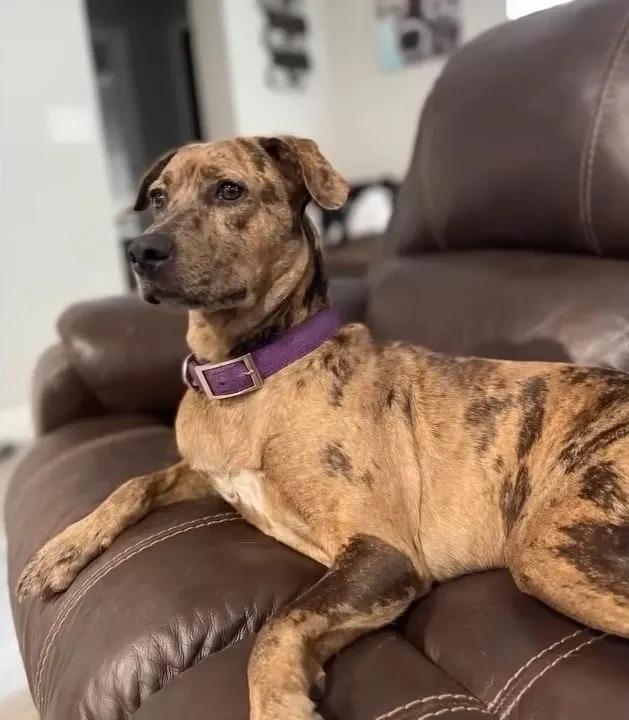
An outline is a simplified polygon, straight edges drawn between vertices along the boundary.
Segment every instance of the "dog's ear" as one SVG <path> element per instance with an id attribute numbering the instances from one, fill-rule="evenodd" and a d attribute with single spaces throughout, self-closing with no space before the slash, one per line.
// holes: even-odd
<path id="1" fill-rule="evenodd" d="M 148 206 L 149 202 L 148 193 L 148 189 L 152 183 L 156 180 L 168 164 L 172 158 L 178 151 L 175 149 L 160 157 L 145 174 L 141 182 L 137 195 L 134 207 L 135 211 L 145 210 Z"/>
<path id="2" fill-rule="evenodd" d="M 277 163 L 284 174 L 297 174 L 311 197 L 321 207 L 328 210 L 338 209 L 345 204 L 349 190 L 349 183 L 336 171 L 322 154 L 314 140 L 288 136 L 258 138 L 259 143 L 271 158 Z"/>

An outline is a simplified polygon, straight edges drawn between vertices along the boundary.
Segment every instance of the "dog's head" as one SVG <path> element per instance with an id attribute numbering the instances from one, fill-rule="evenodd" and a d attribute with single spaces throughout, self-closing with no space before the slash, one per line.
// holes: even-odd
<path id="1" fill-rule="evenodd" d="M 347 182 L 331 167 L 312 140 L 285 136 L 268 138 L 238 138 L 233 140 L 185 146 L 160 158 L 146 174 L 140 186 L 135 209 L 143 210 L 151 206 L 154 220 L 146 232 L 130 244 L 128 254 L 144 298 L 152 302 L 171 301 L 189 308 L 201 308 L 210 312 L 235 307 L 252 307 L 263 299 L 281 279 L 306 267 L 310 251 L 303 229 L 303 213 L 310 198 L 328 210 L 344 205 L 348 190 Z"/>

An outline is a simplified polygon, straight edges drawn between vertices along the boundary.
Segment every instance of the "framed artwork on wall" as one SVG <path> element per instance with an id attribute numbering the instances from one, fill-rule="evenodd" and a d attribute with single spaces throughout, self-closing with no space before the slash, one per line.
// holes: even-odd
<path id="1" fill-rule="evenodd" d="M 310 25 L 307 15 L 306 0 L 258 0 L 258 4 L 263 16 L 262 43 L 268 58 L 265 73 L 265 81 L 268 87 L 277 90 L 304 90 L 313 65 L 309 44 L 310 34 Z"/>
<path id="2" fill-rule="evenodd" d="M 376 0 L 377 46 L 379 66 L 384 70 L 393 70 L 406 67 L 434 57 L 446 55 L 459 46 L 461 35 L 461 15 L 460 0 Z"/>

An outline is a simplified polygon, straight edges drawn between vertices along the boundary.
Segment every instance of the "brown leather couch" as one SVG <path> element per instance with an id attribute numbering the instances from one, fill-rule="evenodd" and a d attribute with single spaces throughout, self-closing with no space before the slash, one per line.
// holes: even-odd
<path id="1" fill-rule="evenodd" d="M 629 370 L 629 7 L 626 0 L 591 0 L 571 4 L 493 30 L 454 55 L 426 104 L 410 169 L 381 256 L 370 275 L 365 318 L 379 337 L 411 340 L 448 352 L 523 359 L 568 360 Z M 68 592 L 54 601 L 14 604 L 15 622 L 32 691 L 45 720 L 197 719 L 244 720 L 247 716 L 246 663 L 253 636 L 264 620 L 323 572 L 320 566 L 257 532 L 221 502 L 208 500 L 162 508 L 128 531 L 83 572 Z M 359 640 L 330 663 L 322 714 L 328 720 L 422 720 L 442 716 L 472 720 L 488 717 L 516 720 L 626 719 L 629 715 L 629 642 L 585 629 L 518 591 L 505 571 L 463 577 L 436 588 L 396 625 Z M 27 558 L 49 537 L 89 511 L 126 478 L 172 463 L 176 455 L 170 423 L 181 391 L 178 366 L 184 351 L 184 319 L 180 313 L 125 298 L 73 306 L 59 321 L 60 344 L 43 356 L 35 379 L 33 400 L 40 436 L 14 476 L 6 507 L 12 587 Z M 349 295 L 341 303 L 350 317 L 362 311 L 362 299 Z"/>

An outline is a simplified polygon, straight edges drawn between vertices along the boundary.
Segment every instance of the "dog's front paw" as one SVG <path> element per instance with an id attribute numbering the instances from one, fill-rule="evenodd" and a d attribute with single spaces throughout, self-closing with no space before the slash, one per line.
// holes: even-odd
<path id="1" fill-rule="evenodd" d="M 48 598 L 67 589 L 81 571 L 100 551 L 102 546 L 100 542 L 89 534 L 79 521 L 51 540 L 38 551 L 25 567 L 17 583 L 16 592 L 19 602 L 28 597 Z"/>

